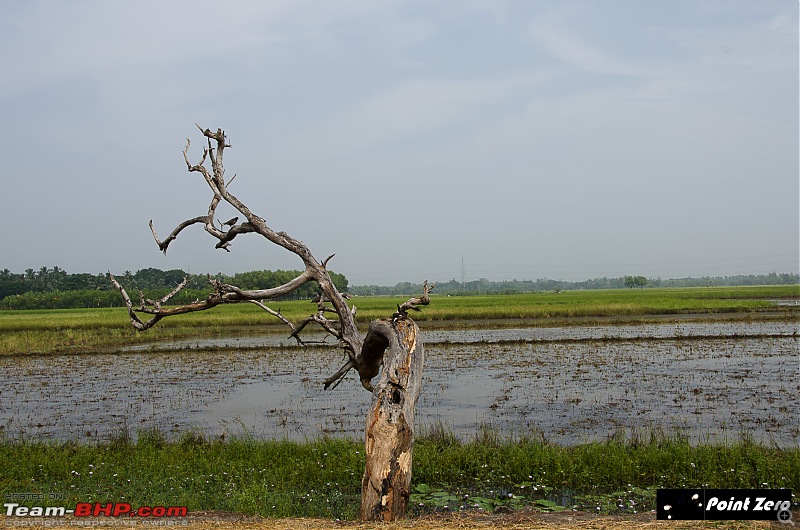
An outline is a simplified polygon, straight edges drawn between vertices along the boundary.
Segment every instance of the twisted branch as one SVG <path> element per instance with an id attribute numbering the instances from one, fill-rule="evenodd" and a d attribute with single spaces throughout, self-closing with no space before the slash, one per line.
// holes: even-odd
<path id="1" fill-rule="evenodd" d="M 275 288 L 256 290 L 242 290 L 235 286 L 223 283 L 215 279 L 209 278 L 214 291 L 204 300 L 200 300 L 179 307 L 165 308 L 161 306 L 183 289 L 188 282 L 188 276 L 170 293 L 157 301 L 145 300 L 143 295 L 140 295 L 141 302 L 139 307 L 134 308 L 131 300 L 125 289 L 109 271 L 109 280 L 121 294 L 126 304 L 131 322 L 134 328 L 139 331 L 143 331 L 152 327 L 160 320 L 165 317 L 210 309 L 220 304 L 258 301 L 287 295 L 306 283 L 313 280 L 310 273 L 306 271 L 289 282 Z M 143 313 L 153 315 L 152 319 L 145 321 L 141 320 L 137 313 Z M 284 322 L 295 328 L 287 319 L 283 318 Z"/>
<path id="2" fill-rule="evenodd" d="M 435 284 L 428 286 L 428 282 L 426 279 L 423 285 L 423 295 L 420 297 L 413 297 L 401 305 L 398 305 L 398 314 L 407 315 L 409 309 L 418 312 L 422 310 L 417 306 L 422 305 L 429 305 L 430 301 L 429 293 L 435 288 Z"/>
<path id="3" fill-rule="evenodd" d="M 232 241 L 241 234 L 255 233 L 297 255 L 305 265 L 304 271 L 296 278 L 277 288 L 254 290 L 246 290 L 210 279 L 214 291 L 204 300 L 198 300 L 190 304 L 170 308 L 162 307 L 186 285 L 186 279 L 164 298 L 153 301 L 140 296 L 140 305 L 136 308 L 125 290 L 109 272 L 110 281 L 119 291 L 125 301 L 133 328 L 141 331 L 149 329 L 164 317 L 209 309 L 224 303 L 251 302 L 279 319 L 293 330 L 290 337 L 304 344 L 299 335 L 308 324 L 315 323 L 339 341 L 339 345 L 347 352 L 348 360 L 336 373 L 325 381 L 325 388 L 335 388 L 353 367 L 357 370 L 365 388 L 371 389 L 369 381 L 379 369 L 385 346 L 379 336 L 386 330 L 371 325 L 366 337 L 362 339 L 358 332 L 355 318 L 356 308 L 348 305 L 348 296 L 336 289 L 327 271 L 327 266 L 333 255 L 319 262 L 302 242 L 281 231 L 277 232 L 268 226 L 263 218 L 255 214 L 227 189 L 236 176 L 225 183 L 223 161 L 225 149 L 231 147 L 222 128 L 214 132 L 196 125 L 206 139 L 200 162 L 193 164 L 189 158 L 190 138 L 182 152 L 189 173 L 200 173 L 212 193 L 207 213 L 181 222 L 164 240 L 158 238 L 152 219 L 149 225 L 158 248 L 166 254 L 168 248 L 184 229 L 196 224 L 202 224 L 205 231 L 217 240 L 215 247 L 229 252 Z M 297 325 L 267 306 L 263 301 L 288 294 L 309 281 L 319 284 L 320 294 L 313 300 L 317 305 L 317 311 Z M 420 311 L 418 306 L 430 303 L 428 284 L 426 280 L 422 297 L 414 297 L 398 307 L 392 322 L 404 317 L 409 310 Z M 225 223 L 214 224 L 217 207 L 223 202 L 231 206 L 240 214 Z M 149 320 L 142 320 L 138 314 L 152 315 Z M 329 314 L 337 314 L 338 320 L 328 319 Z M 210 169 L 205 165 L 210 160 Z"/>

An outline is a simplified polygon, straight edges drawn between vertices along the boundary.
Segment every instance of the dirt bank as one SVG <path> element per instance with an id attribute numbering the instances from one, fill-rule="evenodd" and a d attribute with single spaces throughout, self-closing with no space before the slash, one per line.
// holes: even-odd
<path id="1" fill-rule="evenodd" d="M 79 527 L 126 528 L 134 526 L 162 527 L 166 526 L 191 530 L 219 529 L 228 530 L 429 530 L 500 529 L 595 530 L 618 529 L 623 530 L 646 529 L 667 529 L 672 530 L 712 528 L 741 529 L 792 528 L 797 524 L 787 524 L 753 521 L 708 522 L 696 521 L 658 521 L 652 513 L 621 516 L 600 516 L 583 512 L 558 513 L 522 512 L 510 514 L 462 514 L 432 515 L 391 523 L 364 523 L 305 518 L 277 519 L 265 519 L 226 512 L 193 512 L 185 519 L 155 521 L 99 518 L 91 525 L 87 520 L 78 522 L 72 518 L 54 520 L 10 518 L 0 516 L 0 526 L 31 528 L 53 528 L 74 529 Z M 800 512 L 794 511 L 794 521 L 800 520 Z"/>

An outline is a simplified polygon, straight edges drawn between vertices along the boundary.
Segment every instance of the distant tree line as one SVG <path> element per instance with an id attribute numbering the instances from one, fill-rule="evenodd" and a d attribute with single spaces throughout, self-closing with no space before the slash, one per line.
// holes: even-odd
<path id="1" fill-rule="evenodd" d="M 670 279 L 653 278 L 649 279 L 643 276 L 626 276 L 615 278 L 604 277 L 575 282 L 548 279 L 493 281 L 483 278 L 463 283 L 453 279 L 448 282 L 437 283 L 434 292 L 438 294 L 458 295 L 473 294 L 508 294 L 553 291 L 626 288 L 635 287 L 695 287 L 718 286 L 773 285 L 790 285 L 800 283 L 800 274 L 778 273 L 773 272 L 765 275 L 744 275 Z M 350 294 L 362 296 L 388 296 L 412 294 L 420 290 L 421 284 L 406 282 L 390 286 L 371 285 L 350 287 Z"/>
<path id="2" fill-rule="evenodd" d="M 71 274 L 58 267 L 43 267 L 37 270 L 29 269 L 22 273 L 13 273 L 7 269 L 0 271 L 0 309 L 57 309 L 99 307 L 111 307 L 123 305 L 121 296 L 112 286 L 106 274 Z M 164 271 L 156 268 L 147 268 L 134 272 L 128 271 L 116 276 L 122 285 L 134 296 L 138 296 L 138 291 L 142 291 L 147 298 L 158 298 L 169 292 L 188 275 L 189 280 L 187 285 L 171 302 L 182 304 L 205 298 L 211 291 L 207 275 L 188 274 L 178 269 Z M 229 276 L 218 273 L 213 278 L 247 289 L 271 288 L 281 285 L 298 276 L 301 272 L 280 270 L 274 271 L 264 270 L 239 273 Z M 316 283 L 309 283 L 290 294 L 292 299 L 311 299 L 316 293 Z M 347 292 L 348 280 L 341 274 L 330 272 L 331 279 L 340 291 Z"/>
<path id="3" fill-rule="evenodd" d="M 29 269 L 22 273 L 13 273 L 7 269 L 0 271 L 0 309 L 54 309 L 121 306 L 122 302 L 120 295 L 112 286 L 105 274 L 69 273 L 58 267 L 43 267 L 37 270 Z M 633 275 L 614 278 L 605 277 L 576 282 L 549 279 L 493 281 L 483 278 L 463 283 L 455 280 L 437 283 L 434 293 L 452 295 L 479 294 L 507 294 L 552 291 L 625 288 L 727 286 L 800 284 L 800 274 L 774 273 L 763 275 L 746 275 L 672 279 L 650 278 Z M 157 298 L 168 293 L 188 274 L 178 269 L 164 271 L 156 268 L 146 268 L 136 272 L 126 271 L 116 277 L 135 297 L 140 290 L 149 298 Z M 247 289 L 271 288 L 287 282 L 298 275 L 300 271 L 262 270 L 239 273 L 229 276 L 218 273 L 213 278 Z M 344 275 L 331 272 L 331 278 L 340 291 L 360 296 L 384 296 L 411 295 L 422 292 L 422 284 L 405 282 L 390 286 L 351 286 Z M 178 305 L 205 298 L 209 293 L 208 275 L 189 274 L 189 283 L 172 301 Z M 292 293 L 292 299 L 311 299 L 316 293 L 316 284 L 310 283 Z"/>

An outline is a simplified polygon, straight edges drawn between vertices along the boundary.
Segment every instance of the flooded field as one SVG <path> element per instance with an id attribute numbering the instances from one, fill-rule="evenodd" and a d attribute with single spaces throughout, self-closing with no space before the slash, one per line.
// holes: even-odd
<path id="1" fill-rule="evenodd" d="M 425 331 L 426 363 L 423 391 L 417 409 L 418 426 L 443 424 L 462 436 L 470 436 L 486 423 L 508 434 L 543 435 L 550 441 L 567 444 L 656 429 L 669 433 L 678 430 L 696 440 L 735 440 L 744 432 L 759 441 L 794 447 L 800 445 L 800 341 L 797 323 L 773 322 L 680 323 L 650 325 L 441 331 Z M 123 429 L 135 434 L 138 429 L 157 428 L 168 434 L 194 430 L 213 437 L 247 432 L 257 437 L 304 439 L 323 435 L 361 437 L 370 397 L 352 374 L 334 391 L 323 391 L 321 381 L 341 366 L 343 356 L 332 347 L 300 348 L 280 334 L 139 346 L 121 352 L 81 355 L 16 356 L 0 358 L 4 379 L 0 392 L 0 432 L 10 437 L 92 440 L 108 438 Z"/>

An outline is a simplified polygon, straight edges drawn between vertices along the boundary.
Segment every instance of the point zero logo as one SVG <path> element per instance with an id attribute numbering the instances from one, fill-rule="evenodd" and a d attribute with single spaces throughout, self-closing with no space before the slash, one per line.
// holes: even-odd
<path id="1" fill-rule="evenodd" d="M 786 522 L 791 522 L 792 490 L 782 489 L 756 490 L 744 489 L 658 489 L 657 494 L 657 520 L 768 520 Z"/>

